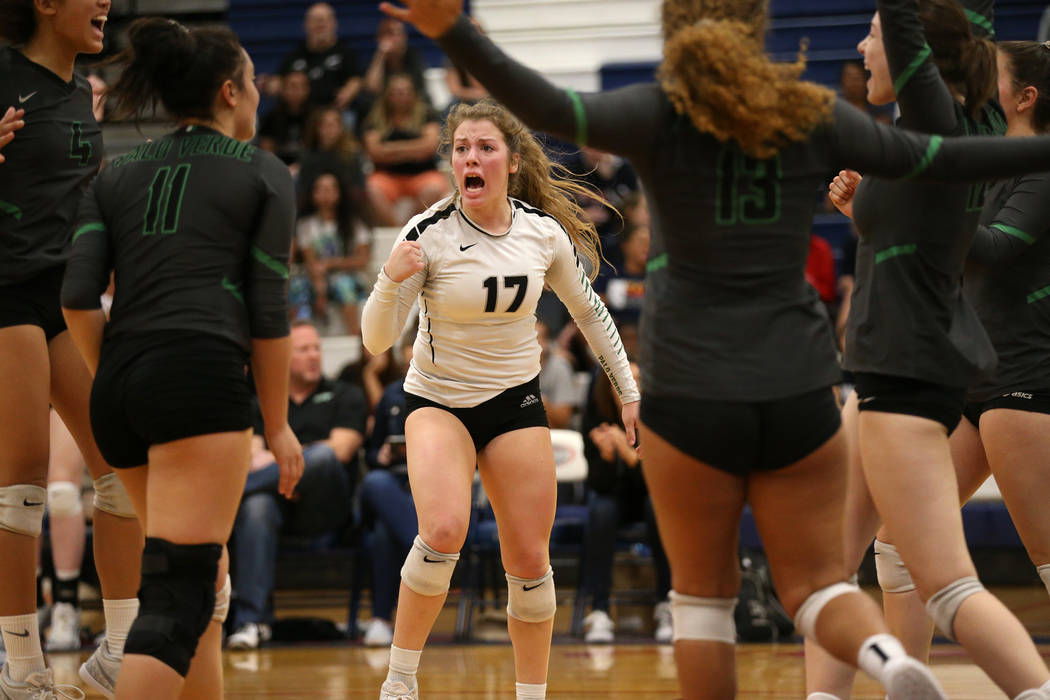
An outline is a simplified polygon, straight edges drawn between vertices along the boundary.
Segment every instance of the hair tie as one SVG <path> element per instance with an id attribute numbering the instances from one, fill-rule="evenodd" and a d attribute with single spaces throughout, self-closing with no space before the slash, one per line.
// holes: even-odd
<path id="1" fill-rule="evenodd" d="M 189 30 L 186 26 L 179 22 L 175 20 L 171 19 L 167 19 L 167 22 L 183 34 L 190 34 Z"/>

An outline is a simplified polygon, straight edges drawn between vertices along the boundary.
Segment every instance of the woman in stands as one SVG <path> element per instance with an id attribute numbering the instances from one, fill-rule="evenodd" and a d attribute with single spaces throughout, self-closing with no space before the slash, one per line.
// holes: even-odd
<path id="1" fill-rule="evenodd" d="M 986 161 L 1020 145 L 994 139 L 932 139 L 877 125 L 822 87 L 798 81 L 803 65 L 774 65 L 763 52 L 766 1 L 663 2 L 665 44 L 660 83 L 589 95 L 559 89 L 507 57 L 469 25 L 458 0 L 414 1 L 405 9 L 385 4 L 383 9 L 414 24 L 534 128 L 627 156 L 652 199 L 653 243 L 643 320 L 642 357 L 646 388 L 642 409 L 645 473 L 672 568 L 674 630 L 680 678 L 686 698 L 733 696 L 733 608 L 738 582 L 736 544 L 739 516 L 746 500 L 753 507 L 782 600 L 801 630 L 843 661 L 858 665 L 886 685 L 890 697 L 942 697 L 931 675 L 888 634 L 876 606 L 847 579 L 841 541 L 842 501 L 846 489 L 845 446 L 831 385 L 839 380 L 828 323 L 803 275 L 814 203 L 811 193 L 832 163 L 856 162 L 883 176 L 980 179 L 1008 163 Z M 1040 684 L 1040 661 L 1019 682 Z M 969 153 L 946 169 L 948 153 Z M 1024 640 L 1015 654 L 1029 664 Z M 1046 141 L 1030 140 L 1029 149 L 1044 149 Z M 1039 169 L 1039 157 L 1030 157 L 1026 168 Z"/>
<path id="2" fill-rule="evenodd" d="M 142 563 L 141 610 L 129 634 L 116 696 L 123 699 L 221 696 L 221 624 L 228 606 L 229 587 L 223 546 L 229 537 L 250 461 L 252 401 L 244 369 L 250 355 L 269 446 L 281 467 L 281 493 L 290 497 L 303 468 L 301 449 L 287 422 L 289 352 L 287 304 L 287 263 L 294 224 L 294 190 L 288 170 L 274 155 L 251 146 L 258 100 L 251 61 L 229 30 L 190 30 L 170 20 L 146 19 L 132 25 L 122 74 L 109 95 L 119 115 L 137 117 L 159 103 L 179 121 L 176 132 L 141 145 L 106 166 L 82 201 L 61 300 L 72 337 L 95 377 L 91 398 L 91 424 L 101 452 L 118 471 L 147 534 Z M 99 297 L 114 272 L 115 296 L 108 324 L 99 307 Z"/>
<path id="3" fill-rule="evenodd" d="M 961 502 L 968 500 L 990 473 L 994 474 L 1011 516 L 1042 579 L 1050 592 L 1050 531 L 1043 510 L 1047 473 L 1047 397 L 1050 336 L 1050 318 L 1043 299 L 1050 258 L 1050 174 L 1040 173 L 998 182 L 990 187 L 969 253 L 964 288 L 1000 357 L 996 369 L 969 388 L 965 413 L 949 440 Z M 998 99 L 1005 113 L 1008 137 L 1021 137 L 1050 132 L 1050 45 L 1031 42 L 1004 42 L 998 45 Z M 884 526 L 876 537 L 878 573 L 888 620 L 914 657 L 927 657 L 932 629 L 916 586 Z M 822 687 L 846 695 L 853 675 L 843 672 L 838 680 L 828 676 Z M 858 533 L 857 559 L 869 543 L 872 524 Z M 849 200 L 851 188 L 840 179 L 832 188 Z M 860 521 L 872 522 L 874 517 L 860 517 Z"/>
<path id="4" fill-rule="evenodd" d="M 528 129 L 505 108 L 490 100 L 455 107 L 445 128 L 444 141 L 449 147 L 457 193 L 412 219 L 402 231 L 364 309 L 363 342 L 373 355 L 384 351 L 396 340 L 415 301 L 420 301 L 420 324 L 405 385 L 407 463 L 420 531 L 404 564 L 388 679 L 381 689 L 381 700 L 418 699 L 416 672 L 423 645 L 443 604 L 470 519 L 471 490 L 476 464 L 496 517 L 508 587 L 508 626 L 514 649 L 518 700 L 544 698 L 556 598 L 548 548 L 556 501 L 555 467 L 547 418 L 539 389 L 540 351 L 535 328 L 535 307 L 542 291 L 548 284 L 570 311 L 610 379 L 620 403 L 629 443 L 634 445 L 639 395 L 620 337 L 604 306 L 591 287 L 587 270 L 597 270 L 600 248 L 593 225 L 584 222 L 573 195 L 585 189 L 579 184 L 552 175 L 552 164 Z"/>
<path id="5" fill-rule="evenodd" d="M 51 697 L 53 682 L 41 651 L 36 615 L 35 572 L 38 538 L 48 494 L 45 490 L 49 448 L 50 403 L 74 435 L 95 482 L 95 560 L 100 574 L 108 637 L 81 671 L 87 681 L 111 688 L 104 678 L 119 673 L 122 643 L 136 614 L 141 530 L 123 487 L 99 453 L 91 434 L 88 403 L 91 377 L 62 319 L 59 297 L 65 259 L 82 190 L 98 170 L 103 154 L 101 132 L 92 112 L 92 90 L 87 80 L 73 72 L 77 54 L 101 52 L 110 0 L 69 0 L 61 3 L 3 0 L 0 4 L 0 37 L 12 45 L 0 50 L 0 143 L 4 152 L 0 167 L 0 386 L 0 576 L 0 628 L 9 658 L 0 670 L 0 695 L 12 698 Z"/>

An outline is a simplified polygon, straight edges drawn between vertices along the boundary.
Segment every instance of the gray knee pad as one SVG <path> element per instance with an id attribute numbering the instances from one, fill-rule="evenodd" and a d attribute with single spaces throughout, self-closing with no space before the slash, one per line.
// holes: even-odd
<path id="1" fill-rule="evenodd" d="M 40 536 L 47 497 L 47 491 L 42 487 L 30 485 L 14 485 L 0 488 L 0 528 L 19 534 L 35 537 Z"/>
<path id="2" fill-rule="evenodd" d="M 690 596 L 672 591 L 669 595 L 671 604 L 673 635 L 673 641 L 688 640 L 711 641 L 732 644 L 736 642 L 736 633 L 734 617 L 734 610 L 737 602 L 737 598 L 713 598 Z"/>
<path id="3" fill-rule="evenodd" d="M 119 477 L 113 472 L 94 480 L 95 497 L 93 502 L 95 508 L 115 516 L 125 518 L 136 518 L 137 516 L 131 501 Z"/>
<path id="4" fill-rule="evenodd" d="M 551 619 L 556 614 L 556 595 L 553 577 L 553 569 L 549 567 L 547 572 L 543 576 L 533 579 L 526 579 L 506 574 L 508 585 L 508 601 L 507 610 L 508 616 L 521 621 L 531 623 L 544 622 Z"/>
<path id="5" fill-rule="evenodd" d="M 876 570 L 878 583 L 883 591 L 889 593 L 901 593 L 915 590 L 915 585 L 906 566 L 894 545 L 876 539 L 874 545 Z"/>
<path id="6" fill-rule="evenodd" d="M 795 620 L 796 628 L 806 637 L 816 641 L 815 630 L 817 620 L 823 608 L 833 599 L 840 596 L 860 592 L 859 586 L 841 581 L 814 592 L 805 600 L 796 613 Z"/>
<path id="7" fill-rule="evenodd" d="M 926 611 L 941 632 L 954 641 L 954 619 L 962 603 L 973 594 L 983 592 L 985 588 L 976 577 L 963 577 L 946 586 L 932 596 L 926 603 Z"/>
<path id="8" fill-rule="evenodd" d="M 1049 594 L 1050 592 L 1050 564 L 1045 564 L 1037 567 L 1037 571 Z"/>
<path id="9" fill-rule="evenodd" d="M 139 613 L 129 633 L 125 646 L 125 654 L 141 654 L 154 657 L 185 677 L 201 636 L 205 631 L 214 613 L 216 600 L 215 583 L 223 547 L 219 544 L 180 545 L 158 538 L 148 537 L 145 543 L 142 562 L 142 580 L 138 596 L 140 601 Z"/>
<path id="10" fill-rule="evenodd" d="M 417 534 L 401 571 L 402 581 L 413 591 L 424 596 L 437 596 L 447 592 L 456 563 L 460 557 L 459 553 L 439 553 L 428 545 Z"/>
<path id="11" fill-rule="evenodd" d="M 211 619 L 221 624 L 226 621 L 228 614 L 232 590 L 232 584 L 230 576 L 227 574 L 224 585 L 220 590 L 216 592 L 215 603 Z"/>
<path id="12" fill-rule="evenodd" d="M 47 488 L 47 508 L 51 518 L 73 517 L 82 515 L 83 511 L 80 488 L 76 484 L 66 481 L 57 481 L 49 484 Z"/>

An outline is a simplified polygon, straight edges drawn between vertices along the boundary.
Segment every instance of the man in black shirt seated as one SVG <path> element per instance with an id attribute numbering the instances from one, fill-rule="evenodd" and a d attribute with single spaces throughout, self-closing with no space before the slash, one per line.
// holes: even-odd
<path id="1" fill-rule="evenodd" d="M 269 623 L 272 617 L 269 600 L 273 587 L 279 536 L 285 534 L 316 538 L 337 533 L 350 519 L 354 469 L 348 467 L 358 454 L 365 433 L 367 406 L 363 393 L 358 387 L 328 380 L 322 376 L 320 338 L 312 323 L 299 321 L 291 327 L 292 352 L 290 373 L 288 422 L 303 446 L 305 470 L 292 499 L 286 499 L 278 494 L 279 470 L 265 444 L 261 415 L 257 411 L 252 464 L 230 542 L 230 550 L 234 566 L 233 578 L 234 598 L 231 614 L 234 631 L 227 643 L 230 648 L 255 648 L 269 637 Z"/>
<path id="2" fill-rule="evenodd" d="M 337 18 L 333 7 L 324 1 L 310 5 L 305 15 L 304 26 L 306 36 L 304 42 L 285 58 L 280 67 L 281 78 L 292 72 L 305 72 L 310 80 L 310 99 L 312 104 L 319 107 L 333 105 L 344 111 L 352 103 L 362 86 L 362 77 L 356 54 L 339 39 Z M 268 84 L 268 92 L 275 95 L 280 92 L 280 84 Z"/>

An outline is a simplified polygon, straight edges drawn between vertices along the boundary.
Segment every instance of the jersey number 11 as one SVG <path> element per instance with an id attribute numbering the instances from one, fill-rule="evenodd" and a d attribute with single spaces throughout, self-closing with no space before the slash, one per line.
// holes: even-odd
<path id="1" fill-rule="evenodd" d="M 144 236 L 153 235 L 158 232 L 158 224 L 162 234 L 172 234 L 177 230 L 181 211 L 183 197 L 191 166 L 190 164 L 180 164 L 173 170 L 168 166 L 159 168 L 155 173 L 149 189 L 147 205 L 142 232 Z"/>

